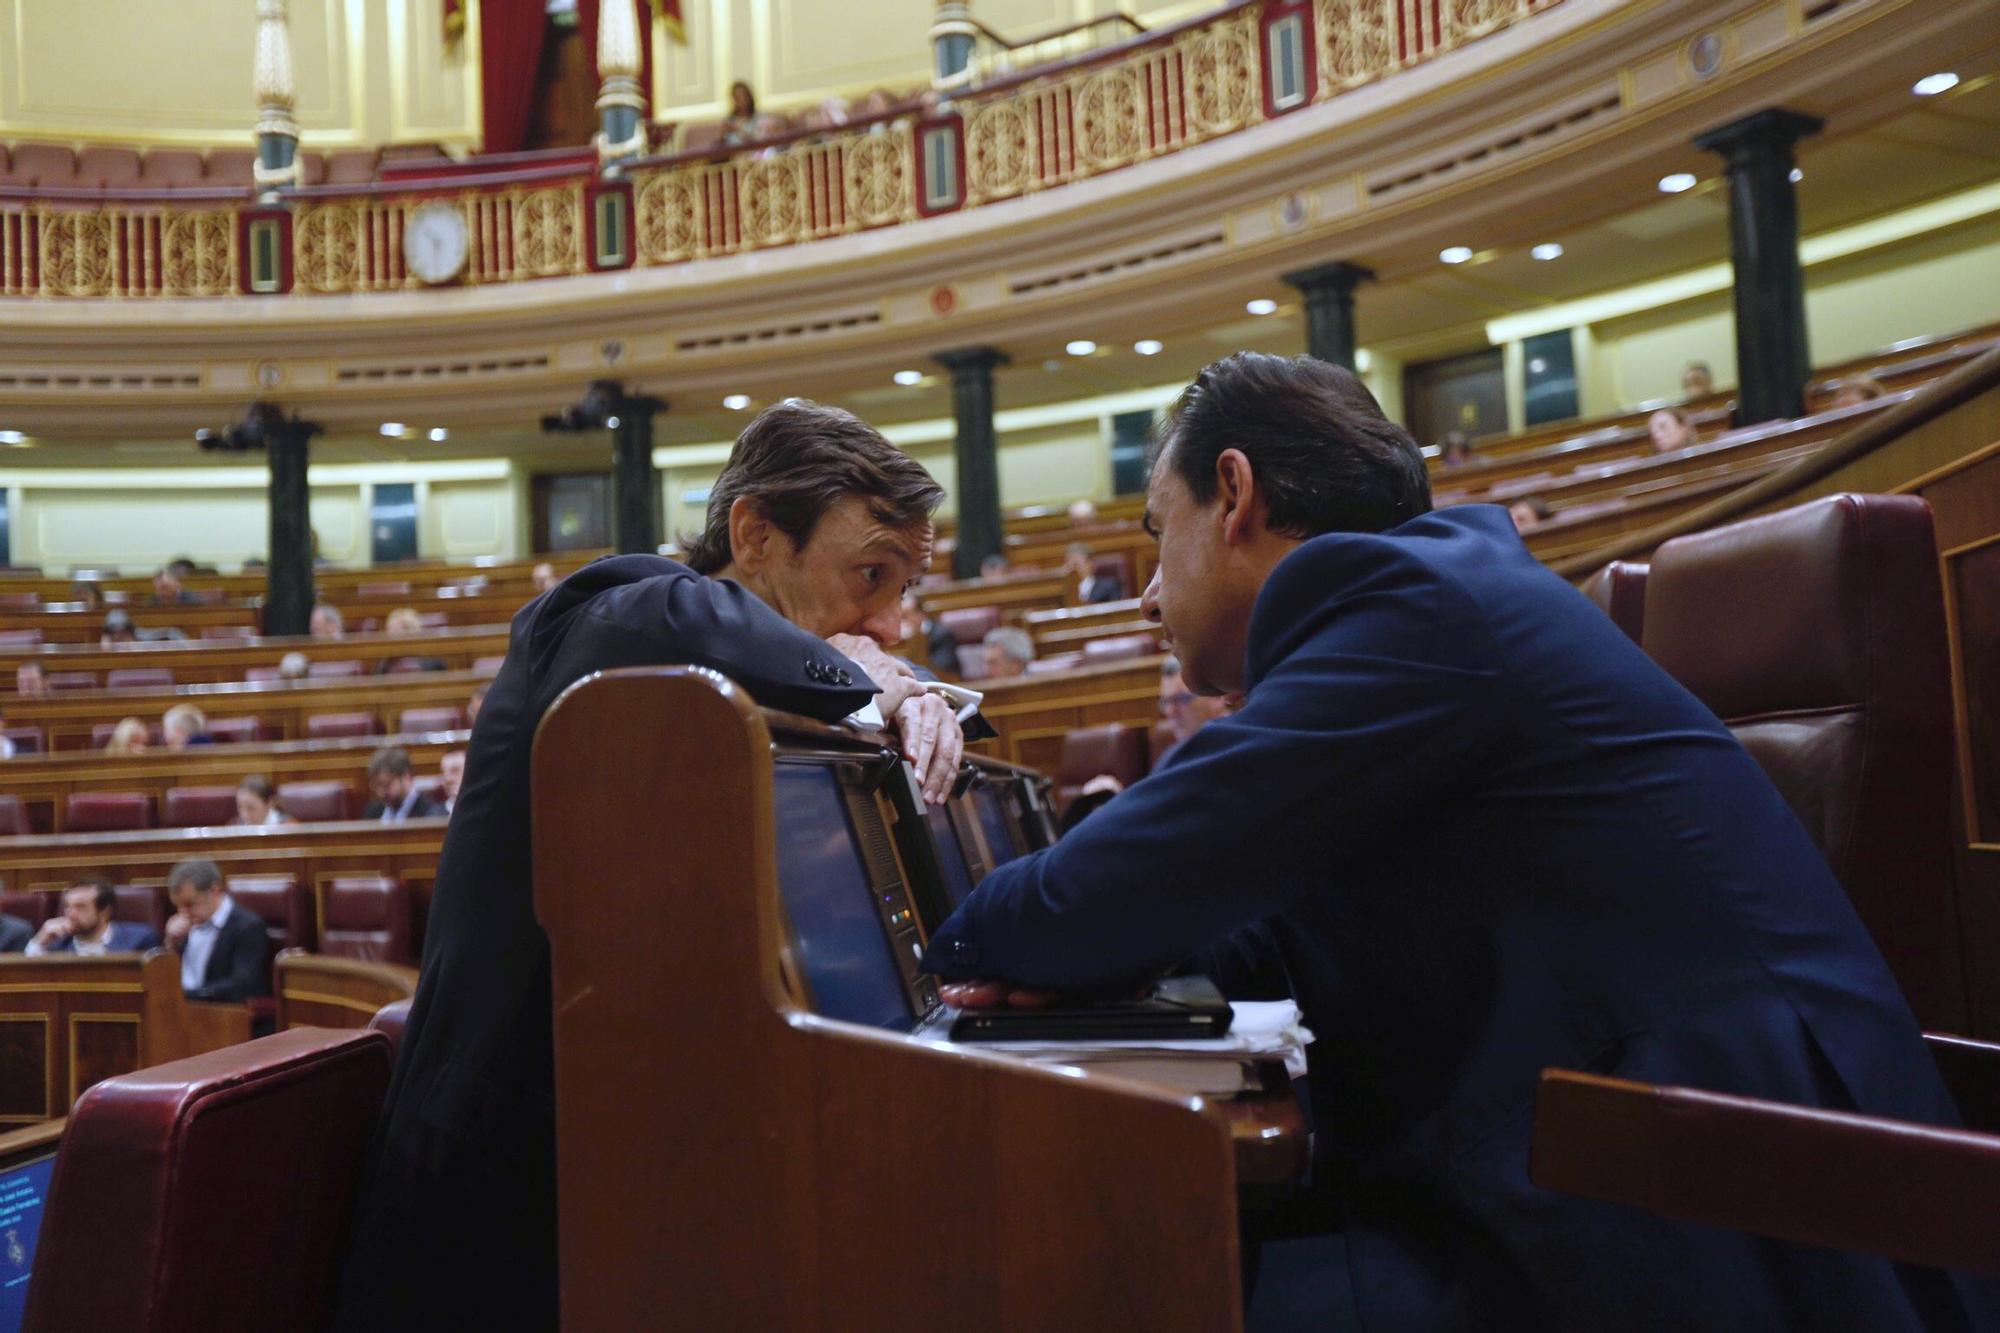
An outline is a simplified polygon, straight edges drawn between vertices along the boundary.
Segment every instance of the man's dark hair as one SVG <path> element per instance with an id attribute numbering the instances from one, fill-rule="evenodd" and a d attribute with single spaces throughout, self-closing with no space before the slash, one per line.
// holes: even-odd
<path id="1" fill-rule="evenodd" d="M 1208 365 L 1178 398 L 1160 427 L 1154 465 L 1168 458 L 1198 504 L 1207 504 L 1217 493 L 1216 462 L 1223 451 L 1234 447 L 1244 454 L 1267 501 L 1269 529 L 1283 537 L 1308 538 L 1331 532 L 1380 532 L 1431 510 L 1428 477 L 1420 450 L 1405 429 L 1388 420 L 1370 392 L 1351 371 L 1313 358 L 1241 352 Z"/>
<path id="2" fill-rule="evenodd" d="M 873 517 L 890 527 L 907 527 L 929 518 L 945 493 L 918 462 L 848 411 L 798 399 L 767 408 L 739 435 L 724 470 L 711 489 L 703 533 L 683 542 L 688 552 L 685 563 L 699 573 L 714 574 L 731 563 L 729 512 L 736 498 L 749 497 L 776 527 L 803 549 L 827 509 L 847 494 L 867 499 Z"/>
<path id="3" fill-rule="evenodd" d="M 90 889 L 93 893 L 93 900 L 98 911 L 102 913 L 115 913 L 116 895 L 115 887 L 111 880 L 101 875 L 81 875 L 74 878 L 66 888 L 65 893 L 78 889 Z"/>
<path id="4" fill-rule="evenodd" d="M 275 789 L 269 778 L 260 774 L 252 774 L 244 777 L 238 784 L 238 790 L 246 790 L 267 803 L 275 798 Z"/>
<path id="5" fill-rule="evenodd" d="M 412 773 L 412 763 L 407 749 L 400 746 L 386 746 L 375 751 L 369 763 L 367 771 L 371 779 L 379 775 L 402 776 Z"/>
<path id="6" fill-rule="evenodd" d="M 222 882 L 222 873 L 215 862 L 205 859 L 188 859 L 176 863 L 170 872 L 167 883 L 170 893 L 183 884 L 190 884 L 196 891 L 206 893 Z"/>

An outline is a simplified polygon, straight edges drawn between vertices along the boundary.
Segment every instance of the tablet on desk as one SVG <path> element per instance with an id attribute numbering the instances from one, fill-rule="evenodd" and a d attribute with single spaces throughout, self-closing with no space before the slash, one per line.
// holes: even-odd
<path id="1" fill-rule="evenodd" d="M 1158 982 L 1147 997 L 1059 1008 L 1006 1008 L 959 1011 L 948 1034 L 953 1040 L 971 1042 L 1044 1041 L 1139 1041 L 1213 1039 L 1227 1034 L 1233 1016 L 1230 1006 L 1208 977 L 1176 977 Z"/>

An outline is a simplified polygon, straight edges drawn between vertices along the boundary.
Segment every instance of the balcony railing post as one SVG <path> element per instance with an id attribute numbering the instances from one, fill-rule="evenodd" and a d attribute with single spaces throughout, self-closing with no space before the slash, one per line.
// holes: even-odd
<path id="1" fill-rule="evenodd" d="M 294 115 L 295 98 L 285 0 L 257 0 L 258 29 L 255 56 L 254 87 L 260 113 L 256 124 L 258 159 L 254 168 L 254 181 L 269 199 L 274 199 L 277 188 L 298 183 L 297 149 L 298 128 Z"/>
<path id="2" fill-rule="evenodd" d="M 595 141 L 601 161 L 608 166 L 643 153 L 647 147 L 644 122 L 647 100 L 638 80 L 642 70 L 639 26 L 635 0 L 602 0 L 599 17 L 597 61 L 602 81 L 596 106 L 600 113 L 600 130 Z"/>

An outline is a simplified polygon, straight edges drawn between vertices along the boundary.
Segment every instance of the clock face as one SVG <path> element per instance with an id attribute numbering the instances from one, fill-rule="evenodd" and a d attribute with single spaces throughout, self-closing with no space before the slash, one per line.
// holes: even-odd
<path id="1" fill-rule="evenodd" d="M 404 256 L 408 271 L 427 284 L 450 282 L 462 272 L 468 259 L 468 232 L 463 213 L 451 205 L 433 203 L 417 208 L 407 216 L 403 233 Z"/>

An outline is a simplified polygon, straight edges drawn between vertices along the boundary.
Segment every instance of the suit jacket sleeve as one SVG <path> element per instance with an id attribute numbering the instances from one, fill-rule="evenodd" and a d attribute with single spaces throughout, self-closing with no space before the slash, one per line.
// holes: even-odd
<path id="1" fill-rule="evenodd" d="M 239 1002 L 254 996 L 269 994 L 266 965 L 266 936 L 262 923 L 246 914 L 233 915 L 223 938 L 218 939 L 208 965 L 208 977 L 203 985 L 186 992 L 188 999 Z"/>
<path id="2" fill-rule="evenodd" d="M 1334 553 L 1304 551 L 1305 569 L 1288 560 L 1271 576 L 1252 626 L 1251 692 L 1239 712 L 1204 725 L 1163 768 L 1131 787 L 1052 848 L 995 869 L 938 932 L 926 955 L 926 968 L 943 978 L 997 977 L 1032 986 L 1084 990 L 1127 984 L 1184 960 L 1283 910 L 1307 888 L 1338 892 L 1338 867 L 1381 837 L 1421 836 L 1421 813 L 1464 773 L 1485 745 L 1496 667 L 1490 639 L 1465 595 L 1383 539 L 1357 538 Z"/>

